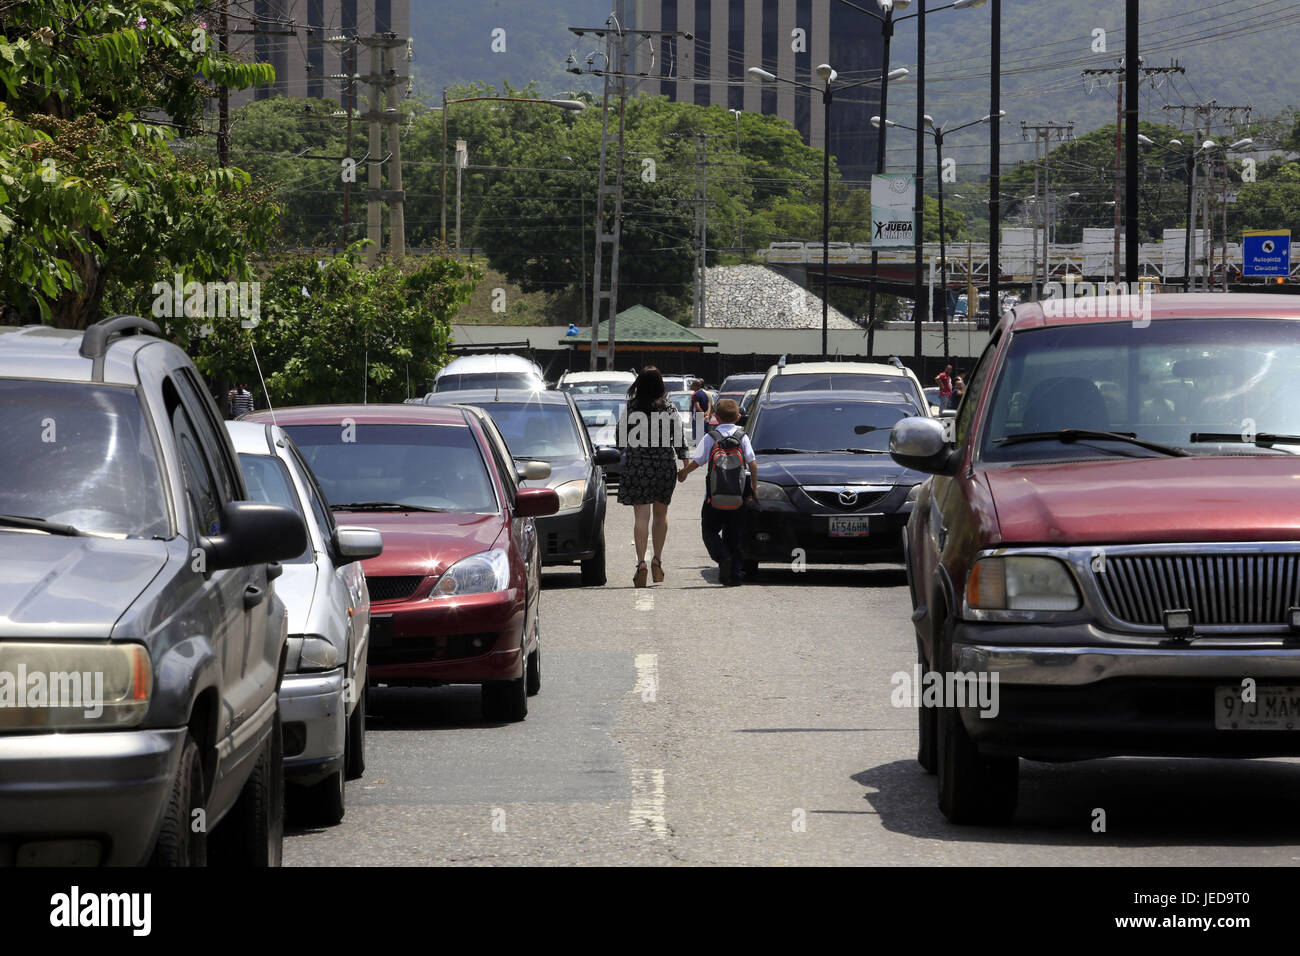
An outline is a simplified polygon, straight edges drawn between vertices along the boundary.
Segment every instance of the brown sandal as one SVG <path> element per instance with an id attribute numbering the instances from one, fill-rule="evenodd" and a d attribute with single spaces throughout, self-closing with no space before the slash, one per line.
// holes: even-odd
<path id="1" fill-rule="evenodd" d="M 660 559 L 656 557 L 652 560 L 651 565 L 653 580 L 656 583 L 663 583 L 665 575 Z"/>
<path id="2" fill-rule="evenodd" d="M 641 561 L 638 565 L 634 575 L 633 583 L 635 588 L 645 588 L 647 583 L 647 568 L 645 562 Z"/>

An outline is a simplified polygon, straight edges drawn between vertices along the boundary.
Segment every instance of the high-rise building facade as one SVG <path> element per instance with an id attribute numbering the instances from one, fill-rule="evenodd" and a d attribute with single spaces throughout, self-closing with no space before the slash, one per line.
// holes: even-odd
<path id="1" fill-rule="evenodd" d="M 410 37 L 410 0 L 236 0 L 228 6 L 231 51 L 256 62 L 270 63 L 276 70 L 275 83 L 230 94 L 232 108 L 272 96 L 317 97 L 334 99 L 343 104 L 346 97 L 342 83 L 326 77 L 347 72 L 337 47 L 328 41 L 333 37 L 393 32 L 400 37 Z M 368 71 L 368 54 L 363 50 L 359 55 L 358 72 Z M 406 73 L 404 58 L 400 72 Z"/>
<path id="2" fill-rule="evenodd" d="M 837 0 L 634 0 L 634 24 L 637 29 L 682 31 L 692 34 L 694 39 L 662 40 L 651 49 L 643 43 L 634 50 L 634 71 L 665 77 L 657 83 L 639 85 L 638 90 L 660 93 L 674 100 L 777 115 L 791 123 L 809 145 L 819 148 L 828 145 L 845 181 L 867 181 L 875 168 L 876 132 L 869 118 L 879 111 L 879 85 L 871 84 L 845 92 L 833 102 L 828 143 L 821 95 L 783 83 L 761 82 L 745 72 L 755 65 L 783 78 L 821 86 L 815 70 L 820 63 L 830 63 L 845 84 L 883 73 L 883 39 L 878 21 Z"/>

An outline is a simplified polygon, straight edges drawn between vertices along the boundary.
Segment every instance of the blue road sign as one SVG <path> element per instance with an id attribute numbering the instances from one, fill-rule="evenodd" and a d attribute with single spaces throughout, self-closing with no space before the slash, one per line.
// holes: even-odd
<path id="1" fill-rule="evenodd" d="M 1291 236 L 1289 230 L 1252 230 L 1243 233 L 1242 249 L 1243 259 L 1243 276 L 1274 277 L 1288 277 L 1290 273 L 1290 252 Z"/>

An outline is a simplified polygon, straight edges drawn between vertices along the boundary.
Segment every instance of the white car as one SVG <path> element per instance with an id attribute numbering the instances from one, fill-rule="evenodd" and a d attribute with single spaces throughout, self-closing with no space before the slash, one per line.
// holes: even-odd
<path id="1" fill-rule="evenodd" d="M 635 381 L 635 376 L 631 372 L 609 371 L 571 371 L 563 374 L 560 378 L 557 387 L 562 390 L 586 394 L 613 394 L 625 396 L 629 388 Z"/>
<path id="2" fill-rule="evenodd" d="M 535 363 L 517 354 L 490 354 L 462 356 L 454 359 L 437 373 L 433 388 L 434 392 L 497 388 L 545 390 L 547 386 L 541 368 Z"/>
<path id="3" fill-rule="evenodd" d="M 837 362 L 810 362 L 771 366 L 759 387 L 755 402 L 760 402 L 770 393 L 815 390 L 893 392 L 900 394 L 915 405 L 920 416 L 938 416 L 939 409 L 928 402 L 917 376 L 899 361 L 895 360 L 889 363 Z"/>
<path id="4" fill-rule="evenodd" d="M 364 741 L 370 601 L 361 561 L 382 553 L 382 534 L 373 528 L 336 526 L 327 500 L 291 438 L 278 426 L 232 421 L 226 423 L 241 465 L 251 499 L 291 507 L 303 518 L 309 537 L 308 547 L 300 556 L 282 563 L 275 589 L 288 611 L 287 661 L 280 692 L 285 781 L 292 786 L 289 805 L 307 822 L 332 826 L 344 817 L 344 780 L 360 778 L 365 768 Z"/>

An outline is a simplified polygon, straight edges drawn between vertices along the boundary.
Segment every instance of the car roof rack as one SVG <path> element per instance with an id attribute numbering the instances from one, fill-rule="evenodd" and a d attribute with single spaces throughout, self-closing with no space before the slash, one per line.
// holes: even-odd
<path id="1" fill-rule="evenodd" d="M 92 381 L 102 382 L 104 361 L 107 350 L 114 336 L 146 332 L 155 336 L 161 336 L 161 331 L 158 325 L 149 319 L 131 315 L 117 315 L 92 324 L 85 330 L 79 350 L 79 355 L 92 360 Z"/>

